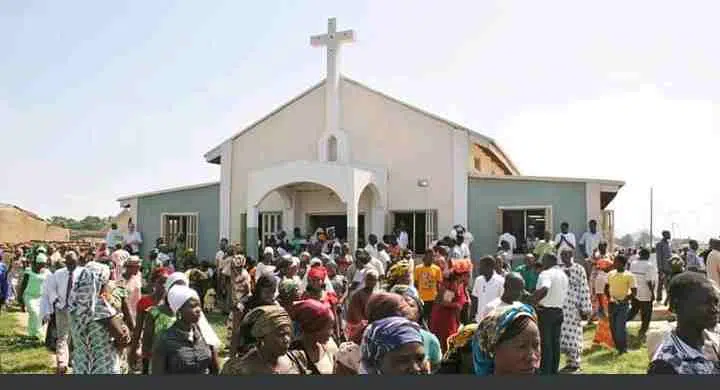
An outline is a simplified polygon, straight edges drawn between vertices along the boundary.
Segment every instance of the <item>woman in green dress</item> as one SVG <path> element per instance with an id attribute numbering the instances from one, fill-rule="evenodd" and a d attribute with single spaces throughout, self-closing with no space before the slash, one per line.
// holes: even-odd
<path id="1" fill-rule="evenodd" d="M 113 293 L 109 285 L 110 269 L 107 265 L 92 261 L 81 269 L 71 296 L 70 305 L 71 328 L 73 373 L 83 375 L 122 374 L 121 353 L 131 340 L 130 330 L 123 321 L 123 316 L 111 303 Z"/>
<path id="2" fill-rule="evenodd" d="M 46 267 L 48 258 L 45 254 L 39 253 L 36 257 L 31 267 L 26 268 L 21 288 L 22 303 L 25 307 L 28 314 L 28 336 L 39 339 L 44 337 L 43 325 L 40 312 L 40 308 L 43 294 L 43 285 L 46 278 L 52 274 Z"/>

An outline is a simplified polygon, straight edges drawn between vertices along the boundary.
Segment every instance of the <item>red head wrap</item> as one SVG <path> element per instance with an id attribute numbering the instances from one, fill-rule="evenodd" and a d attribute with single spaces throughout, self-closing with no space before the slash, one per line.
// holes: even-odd
<path id="1" fill-rule="evenodd" d="M 152 271 L 150 279 L 152 283 L 153 282 L 162 277 L 167 278 L 171 273 L 169 269 L 169 268 L 162 267 L 158 267 Z"/>
<path id="2" fill-rule="evenodd" d="M 316 267 L 312 267 L 308 270 L 307 275 L 308 279 L 320 280 L 324 281 L 327 276 L 327 271 L 325 267 L 323 266 L 314 266 Z"/>
<path id="3" fill-rule="evenodd" d="M 334 316 L 331 308 L 329 305 L 314 299 L 307 299 L 295 303 L 292 308 L 291 313 L 291 318 L 298 323 L 301 329 L 305 333 L 310 333 L 317 332 L 325 328 L 329 322 L 334 321 Z"/>

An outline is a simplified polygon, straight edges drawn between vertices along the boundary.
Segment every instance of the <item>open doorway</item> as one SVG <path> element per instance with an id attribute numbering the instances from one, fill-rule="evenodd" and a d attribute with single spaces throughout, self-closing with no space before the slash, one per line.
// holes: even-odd
<path id="1" fill-rule="evenodd" d="M 347 241 L 347 216 L 344 214 L 312 214 L 308 216 L 308 233 L 312 234 L 319 228 L 326 230 L 329 228 L 334 228 L 335 235 L 343 241 Z M 357 229 L 359 241 L 364 242 L 365 236 L 365 218 L 364 214 L 360 214 L 358 217 Z"/>
<path id="2" fill-rule="evenodd" d="M 422 211 L 418 211 L 396 212 L 394 213 L 392 230 L 403 226 L 408 235 L 408 246 L 414 252 L 420 254 L 424 253 L 426 248 L 435 238 L 436 232 L 434 226 L 434 218 L 435 214 L 431 211 Z"/>

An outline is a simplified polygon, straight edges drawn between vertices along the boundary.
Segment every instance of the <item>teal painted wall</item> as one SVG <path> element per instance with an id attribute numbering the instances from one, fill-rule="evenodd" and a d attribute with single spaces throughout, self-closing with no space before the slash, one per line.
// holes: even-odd
<path id="1" fill-rule="evenodd" d="M 559 232 L 561 222 L 565 221 L 570 224 L 570 231 L 574 232 L 578 242 L 587 225 L 586 194 L 585 183 L 560 182 L 525 181 L 470 178 L 468 185 L 468 228 L 473 235 L 472 253 L 474 260 L 485 254 L 492 254 L 496 252 L 498 238 L 496 224 L 496 211 L 499 206 L 540 206 L 551 205 L 553 210 L 553 236 Z"/>
<path id="2" fill-rule="evenodd" d="M 155 246 L 155 240 L 161 235 L 161 213 L 198 213 L 198 247 L 196 251 L 199 260 L 207 259 L 213 262 L 219 241 L 219 183 L 205 187 L 142 197 L 138 199 L 137 226 L 143 237 L 143 244 L 141 248 L 141 254 L 146 257 L 149 251 Z"/>

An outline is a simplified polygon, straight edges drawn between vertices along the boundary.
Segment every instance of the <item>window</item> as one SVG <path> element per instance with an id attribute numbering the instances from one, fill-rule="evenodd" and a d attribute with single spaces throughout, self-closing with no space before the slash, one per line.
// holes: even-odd
<path id="1" fill-rule="evenodd" d="M 336 162 L 338 159 L 338 143 L 337 138 L 333 135 L 332 135 L 328 138 L 327 143 L 327 161 L 332 162 Z"/>
<path id="2" fill-rule="evenodd" d="M 194 249 L 197 253 L 199 241 L 198 233 L 199 229 L 199 219 L 197 213 L 179 213 L 175 214 L 162 214 L 161 219 L 161 235 L 168 244 L 173 246 L 177 244 L 180 237 L 184 237 L 185 241 L 185 247 Z"/>
<path id="3" fill-rule="evenodd" d="M 417 211 L 393 212 L 394 216 L 392 229 L 397 228 L 403 225 L 408 234 L 408 246 L 416 253 L 423 254 L 425 250 L 433 241 L 437 239 L 437 210 L 423 210 Z"/>
<path id="4" fill-rule="evenodd" d="M 543 206 L 501 207 L 497 211 L 497 231 L 498 237 L 506 232 L 511 233 L 516 239 L 517 243 L 515 253 L 526 253 L 530 251 L 534 248 L 535 239 L 538 240 L 542 239 L 545 231 L 552 231 L 552 208 Z"/>
<path id="5" fill-rule="evenodd" d="M 271 237 L 282 229 L 282 212 L 260 212 L 258 218 L 258 230 L 260 233 L 260 238 L 264 247 Z"/>

